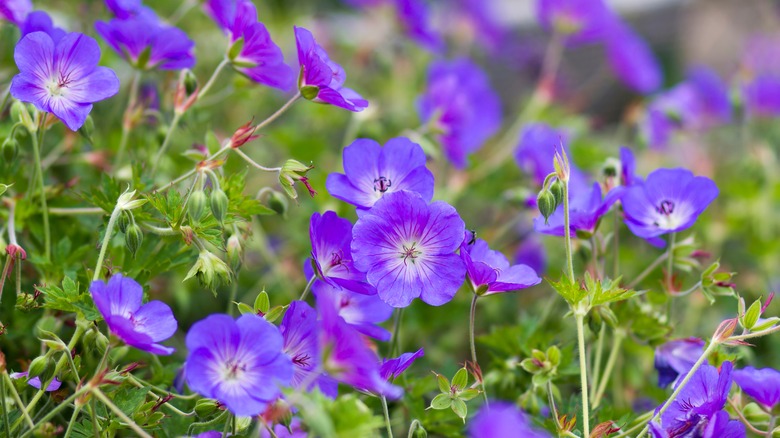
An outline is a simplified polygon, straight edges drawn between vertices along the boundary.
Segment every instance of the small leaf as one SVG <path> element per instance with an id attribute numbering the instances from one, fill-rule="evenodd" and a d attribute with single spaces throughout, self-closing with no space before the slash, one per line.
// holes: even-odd
<path id="1" fill-rule="evenodd" d="M 254 314 L 256 313 L 253 308 L 244 303 L 234 302 L 237 305 L 238 309 L 242 315 L 247 314 Z"/>
<path id="2" fill-rule="evenodd" d="M 761 305 L 760 300 L 756 300 L 749 308 L 746 313 L 744 317 L 744 327 L 750 331 L 757 323 L 761 313 Z"/>
<path id="3" fill-rule="evenodd" d="M 451 407 L 453 411 L 456 415 L 462 419 L 464 423 L 467 415 L 467 404 L 462 400 L 457 398 L 452 400 Z"/>
<path id="4" fill-rule="evenodd" d="M 270 322 L 274 322 L 277 319 L 283 314 L 286 309 L 287 306 L 276 306 L 272 308 L 264 315 L 265 319 Z"/>
<path id="5" fill-rule="evenodd" d="M 451 387 L 448 379 L 444 376 L 440 374 L 434 372 L 437 378 L 437 381 L 440 392 L 444 393 L 445 394 L 449 394 L 451 390 Z"/>
<path id="6" fill-rule="evenodd" d="M 471 388 L 463 390 L 458 396 L 461 400 L 468 401 L 474 398 L 479 395 L 481 391 L 477 389 Z"/>
<path id="7" fill-rule="evenodd" d="M 437 410 L 441 410 L 449 408 L 454 400 L 447 394 L 438 394 L 431 402 L 430 408 Z"/>
<path id="8" fill-rule="evenodd" d="M 468 385 L 468 370 L 464 367 L 457 371 L 452 381 L 452 386 L 456 388 L 459 392 Z"/>

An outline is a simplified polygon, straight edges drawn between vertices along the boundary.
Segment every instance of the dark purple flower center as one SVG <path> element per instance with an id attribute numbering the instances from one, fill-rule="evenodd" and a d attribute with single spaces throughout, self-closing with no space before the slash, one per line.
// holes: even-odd
<path id="1" fill-rule="evenodd" d="M 309 366 L 309 362 L 311 358 L 308 354 L 302 353 L 293 357 L 292 361 L 294 365 L 300 367 L 304 368 Z"/>
<path id="2" fill-rule="evenodd" d="M 674 202 L 667 200 L 665 200 L 660 203 L 660 205 L 657 209 L 658 212 L 662 214 L 667 216 L 671 215 L 674 211 L 675 206 Z"/>
<path id="3" fill-rule="evenodd" d="M 225 365 L 225 372 L 223 377 L 227 380 L 235 380 L 239 379 L 246 370 L 247 366 L 242 363 L 237 361 L 229 360 Z"/>
<path id="4" fill-rule="evenodd" d="M 381 193 L 385 193 L 392 185 L 392 181 L 384 176 L 380 176 L 374 180 L 374 191 L 378 191 Z"/>
<path id="5" fill-rule="evenodd" d="M 328 271 L 339 266 L 342 266 L 349 271 L 349 268 L 347 264 L 349 260 L 344 258 L 341 250 L 331 253 L 330 267 Z"/>
<path id="6" fill-rule="evenodd" d="M 345 297 L 340 298 L 339 309 L 343 309 L 350 306 L 351 302 L 350 298 Z"/>
<path id="7" fill-rule="evenodd" d="M 413 263 L 416 258 L 421 255 L 421 251 L 416 249 L 416 242 L 414 242 L 408 246 L 403 244 L 403 251 L 400 253 L 404 260 L 404 264 L 406 265 L 407 259 L 411 258 Z"/>

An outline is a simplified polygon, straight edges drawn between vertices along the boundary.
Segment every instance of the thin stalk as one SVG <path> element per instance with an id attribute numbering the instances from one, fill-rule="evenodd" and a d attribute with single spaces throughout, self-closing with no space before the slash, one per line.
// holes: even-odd
<path id="1" fill-rule="evenodd" d="M 559 431 L 561 430 L 561 424 L 560 426 L 559 416 L 557 408 L 555 404 L 554 395 L 552 389 L 552 383 L 549 379 L 546 384 L 546 391 L 548 395 L 548 401 L 555 425 L 556 425 L 556 430 Z"/>
<path id="2" fill-rule="evenodd" d="M 92 208 L 93 207 L 73 208 L 53 208 L 55 207 L 49 209 L 49 213 L 53 215 L 60 216 L 90 215 L 99 214 L 103 214 L 104 210 L 98 207 Z"/>
<path id="3" fill-rule="evenodd" d="M 22 412 L 22 417 L 28 424 L 31 429 L 35 427 L 35 426 L 29 413 L 28 409 L 25 409 L 24 403 L 22 402 L 20 397 L 13 384 L 6 370 L 2 371 L 2 378 L 9 387 L 13 399 L 17 406 Z M 5 397 L 5 394 L 2 396 Z"/>
<path id="4" fill-rule="evenodd" d="M 177 10 L 172 14 L 168 21 L 171 25 L 174 25 L 189 12 L 192 8 L 198 4 L 198 2 L 193 0 L 184 0 L 181 4 Z"/>
<path id="5" fill-rule="evenodd" d="M 2 274 L 0 274 L 0 302 L 2 299 L 2 297 L 4 286 L 6 279 L 10 273 L 11 267 L 13 266 L 12 255 L 7 255 Z"/>
<path id="6" fill-rule="evenodd" d="M 39 188 L 40 202 L 42 211 L 44 227 L 44 242 L 45 256 L 46 260 L 51 260 L 51 233 L 45 189 L 43 171 L 41 163 L 41 156 L 40 149 L 42 146 L 45 130 L 44 129 L 45 113 L 40 114 L 41 120 L 35 135 L 31 135 L 32 139 L 34 159 L 36 168 L 37 181 Z"/>
<path id="7" fill-rule="evenodd" d="M 72 429 L 75 423 L 81 408 L 80 406 L 75 406 L 64 435 L 64 438 L 69 438 L 70 435 L 72 431 Z"/>
<path id="8" fill-rule="evenodd" d="M 595 391 L 598 386 L 599 382 L 603 377 L 600 371 L 603 353 L 604 338 L 606 331 L 606 324 L 602 324 L 598 334 L 595 357 L 592 367 L 593 378 L 591 384 L 591 388 L 590 396 L 591 400 L 595 400 Z M 597 404 L 598 403 L 593 402 L 594 410 Z"/>
<path id="9" fill-rule="evenodd" d="M 674 249 L 676 241 L 676 233 L 671 233 L 669 241 L 668 255 L 667 260 L 667 286 L 669 291 L 673 291 L 673 282 L 674 260 Z"/>
<path id="10" fill-rule="evenodd" d="M 4 425 L 5 433 L 7 437 L 11 437 L 10 425 L 9 421 L 8 412 L 6 404 L 5 383 L 5 379 L 0 379 L 0 404 L 2 407 L 3 421 Z"/>
<path id="11" fill-rule="evenodd" d="M 191 424 L 188 428 L 187 433 L 188 436 L 192 435 L 196 428 L 206 429 L 219 423 L 225 416 L 229 415 L 229 411 L 225 410 L 212 420 L 201 422 L 195 422 Z"/>
<path id="12" fill-rule="evenodd" d="M 772 438 L 777 418 L 775 415 L 770 415 L 770 419 L 768 429 L 765 435 L 766 438 Z"/>
<path id="13" fill-rule="evenodd" d="M 122 164 L 132 124 L 129 119 L 131 111 L 134 110 L 137 103 L 139 89 L 141 74 L 141 70 L 135 70 L 129 92 L 128 103 L 123 116 L 122 131 L 115 164 L 117 168 Z"/>
<path id="14" fill-rule="evenodd" d="M 99 280 L 103 264 L 105 257 L 113 232 L 114 227 L 118 218 L 122 211 L 122 208 L 117 203 L 114 208 L 108 222 L 105 232 L 99 255 L 93 275 L 93 281 Z"/>
<path id="15" fill-rule="evenodd" d="M 228 435 L 231 429 L 231 423 L 235 418 L 233 415 L 229 414 L 228 418 L 225 423 L 221 436 L 223 438 L 227 438 Z"/>
<path id="16" fill-rule="evenodd" d="M 479 296 L 474 292 L 472 299 L 470 308 L 469 329 L 469 336 L 471 356 L 472 361 L 476 367 L 478 363 L 475 345 L 475 322 L 476 308 L 477 300 Z M 488 397 L 486 393 L 486 388 L 484 382 L 481 382 L 483 398 L 484 398 L 486 407 L 489 407 Z"/>
<path id="17" fill-rule="evenodd" d="M 167 190 L 177 184 L 187 179 L 194 174 L 200 170 L 197 167 L 192 169 L 176 179 L 169 183 L 165 186 L 156 190 L 163 192 Z M 220 150 L 208 157 L 205 161 L 211 161 L 219 157 L 230 150 L 232 149 L 230 142 L 225 145 Z"/>
<path id="18" fill-rule="evenodd" d="M 569 190 L 569 183 L 568 180 L 563 182 L 563 188 L 564 236 L 565 247 L 567 263 L 567 270 L 569 278 L 573 283 L 575 279 L 573 266 L 572 247 L 570 228 Z M 581 354 L 584 350 L 582 348 Z"/>
<path id="19" fill-rule="evenodd" d="M 390 357 L 394 357 L 398 351 L 398 346 L 400 342 L 400 330 L 402 317 L 404 308 L 400 308 L 396 310 L 394 321 L 393 331 L 390 343 L 391 347 L 390 353 Z"/>
<path id="20" fill-rule="evenodd" d="M 392 429 L 386 397 L 383 395 L 380 397 L 383 409 L 385 424 L 387 433 L 389 438 L 393 438 L 393 434 Z"/>
<path id="21" fill-rule="evenodd" d="M 207 81 L 205 85 L 198 91 L 198 100 L 202 99 L 204 95 L 206 95 L 213 85 L 215 83 L 216 79 L 221 72 L 230 62 L 229 60 L 225 58 L 218 65 L 215 69 L 211 76 Z"/>
<path id="22" fill-rule="evenodd" d="M 237 278 L 235 282 L 234 280 L 231 285 L 230 296 L 228 302 L 228 306 L 227 313 L 231 316 L 233 316 L 235 311 L 235 307 L 231 304 L 236 300 L 238 287 L 238 283 Z"/>
<path id="23" fill-rule="evenodd" d="M 300 301 L 304 301 L 306 298 L 312 285 L 317 278 L 317 277 L 318 276 L 314 275 L 312 277 L 307 283 L 299 299 Z"/>
<path id="24" fill-rule="evenodd" d="M 597 390 L 593 398 L 593 409 L 597 408 L 604 394 L 611 375 L 619 354 L 622 343 L 625 337 L 625 333 L 621 330 L 615 330 L 613 337 L 613 341 L 609 357 L 604 371 L 601 375 L 602 377 Z"/>
<path id="25" fill-rule="evenodd" d="M 630 283 L 627 287 L 629 289 L 633 289 L 637 286 L 665 260 L 669 257 L 668 252 L 664 252 L 655 260 Z"/>
<path id="26" fill-rule="evenodd" d="M 620 224 L 619 209 L 616 207 L 613 212 L 613 232 L 612 236 L 613 244 L 613 266 L 612 277 L 616 279 L 619 274 L 619 267 L 620 263 L 619 250 L 619 236 Z"/>
<path id="27" fill-rule="evenodd" d="M 46 412 L 46 415 L 39 419 L 37 424 L 30 430 L 22 434 L 20 438 L 25 438 L 33 433 L 35 429 L 38 426 L 47 422 L 61 411 L 67 407 L 79 397 L 90 389 L 89 385 L 80 388 L 74 393 L 61 402 L 57 404 L 54 408 Z"/>
<path id="28" fill-rule="evenodd" d="M 111 411 L 138 435 L 144 438 L 152 438 L 152 436 L 147 433 L 131 419 L 124 414 L 99 388 L 91 388 L 92 394 L 111 410 Z"/>
<path id="29" fill-rule="evenodd" d="M 414 433 L 418 428 L 422 428 L 422 425 L 419 420 L 415 419 L 410 425 L 409 430 L 407 437 L 408 438 L 412 438 L 414 437 Z"/>
<path id="30" fill-rule="evenodd" d="M 577 331 L 579 355 L 582 399 L 583 423 L 584 437 L 590 437 L 589 416 L 588 393 L 587 370 L 587 364 L 585 352 L 584 325 L 584 315 L 575 312 Z"/>
<path id="31" fill-rule="evenodd" d="M 92 398 L 89 402 L 89 408 L 91 420 L 93 428 L 93 432 L 96 438 L 100 438 L 100 428 L 98 423 L 98 419 L 97 412 L 95 405 L 95 398 Z"/>
<path id="32" fill-rule="evenodd" d="M 267 167 L 263 166 L 256 162 L 250 157 L 239 149 L 236 148 L 232 150 L 236 153 L 251 165 L 256 168 L 263 171 L 270 172 L 279 172 L 281 169 L 281 167 Z"/>
<path id="33" fill-rule="evenodd" d="M 152 164 L 151 175 L 153 177 L 155 176 L 159 163 L 166 151 L 170 144 L 173 134 L 177 127 L 184 113 L 185 112 L 175 112 L 174 116 L 169 127 L 163 142 L 154 159 Z"/>
<path id="34" fill-rule="evenodd" d="M 296 92 L 285 104 L 274 113 L 270 116 L 255 126 L 255 132 L 263 128 L 275 120 L 285 112 L 298 100 L 301 96 L 300 92 Z"/>
<path id="35" fill-rule="evenodd" d="M 729 398 L 728 401 L 743 424 L 754 433 L 758 435 L 766 435 L 769 431 L 763 431 L 758 429 L 750 423 L 748 419 L 744 415 L 740 408 Z"/>

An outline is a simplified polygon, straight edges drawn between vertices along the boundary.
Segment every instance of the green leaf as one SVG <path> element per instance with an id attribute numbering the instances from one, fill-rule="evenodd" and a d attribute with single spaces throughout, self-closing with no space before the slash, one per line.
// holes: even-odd
<path id="1" fill-rule="evenodd" d="M 131 415 L 138 411 L 140 406 L 145 402 L 147 394 L 151 387 L 144 387 L 140 388 L 132 387 L 125 387 L 127 388 L 122 388 L 114 392 L 111 397 L 118 408 L 127 415 Z"/>
<path id="2" fill-rule="evenodd" d="M 749 308 L 745 314 L 744 319 L 744 328 L 751 330 L 756 324 L 761 314 L 761 305 L 760 300 L 756 300 Z"/>
<path id="3" fill-rule="evenodd" d="M 619 286 L 621 277 L 616 278 L 615 280 L 605 279 L 601 281 L 594 279 L 586 271 L 585 278 L 588 292 L 591 297 L 591 306 L 597 306 L 625 300 L 634 296 L 636 292 L 632 290 L 624 289 Z"/>
<path id="4" fill-rule="evenodd" d="M 431 402 L 430 408 L 437 410 L 441 410 L 446 409 L 450 407 L 453 401 L 449 394 L 442 393 L 437 395 Z"/>
<path id="5" fill-rule="evenodd" d="M 458 397 L 462 400 L 467 401 L 468 401 L 474 398 L 479 395 L 481 391 L 477 389 L 471 388 L 470 389 L 466 389 L 459 393 Z"/>
<path id="6" fill-rule="evenodd" d="M 451 392 L 451 386 L 449 380 L 444 376 L 440 374 L 434 372 L 437 378 L 437 381 L 438 387 L 441 393 L 448 394 Z"/>
<path id="7" fill-rule="evenodd" d="M 468 370 L 464 367 L 458 370 L 453 378 L 452 382 L 452 386 L 456 388 L 459 391 L 466 387 L 468 383 Z"/>
<path id="8" fill-rule="evenodd" d="M 457 398 L 452 400 L 451 407 L 453 411 L 456 415 L 462 419 L 465 425 L 465 420 L 467 416 L 467 404 L 462 400 Z"/>
<path id="9" fill-rule="evenodd" d="M 253 308 L 244 303 L 237 302 L 235 303 L 237 306 L 239 311 L 242 315 L 247 314 L 254 314 L 256 313 Z"/>
<path id="10" fill-rule="evenodd" d="M 548 279 L 548 282 L 556 291 L 560 295 L 572 306 L 575 305 L 584 299 L 587 295 L 587 291 L 580 287 L 580 285 L 566 276 L 565 276 L 558 282 L 556 282 Z"/>

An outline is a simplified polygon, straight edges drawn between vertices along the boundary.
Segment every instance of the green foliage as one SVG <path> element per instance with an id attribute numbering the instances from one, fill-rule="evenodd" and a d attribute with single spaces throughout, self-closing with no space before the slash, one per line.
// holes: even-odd
<path id="1" fill-rule="evenodd" d="M 81 290 L 79 283 L 74 280 L 70 277 L 64 277 L 61 288 L 55 285 L 41 286 L 36 289 L 44 295 L 44 303 L 43 307 L 60 311 L 77 313 L 88 320 L 93 321 L 102 317 L 95 307 L 90 295 L 87 291 Z"/>

